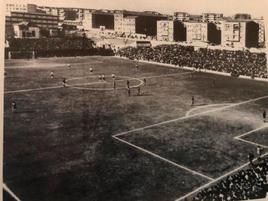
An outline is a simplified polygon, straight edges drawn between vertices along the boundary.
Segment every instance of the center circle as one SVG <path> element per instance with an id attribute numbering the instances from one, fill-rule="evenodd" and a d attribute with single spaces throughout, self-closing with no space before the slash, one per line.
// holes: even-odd
<path id="1" fill-rule="evenodd" d="M 104 75 L 105 79 L 104 80 L 99 78 L 99 75 L 89 75 L 91 76 L 77 77 L 67 79 L 67 84 L 65 85 L 71 88 L 85 90 L 105 91 L 118 90 L 122 90 L 127 89 L 127 79 L 129 82 L 129 88 L 136 88 L 142 86 L 144 83 L 142 79 L 125 76 L 118 76 L 118 75 L 114 78 L 113 79 L 111 75 Z"/>

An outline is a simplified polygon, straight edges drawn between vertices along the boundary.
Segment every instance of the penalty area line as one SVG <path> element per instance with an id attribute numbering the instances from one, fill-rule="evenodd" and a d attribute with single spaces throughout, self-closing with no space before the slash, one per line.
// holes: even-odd
<path id="1" fill-rule="evenodd" d="M 263 148 L 267 148 L 268 150 L 268 146 L 263 145 L 258 143 L 256 143 L 252 141 L 244 139 L 242 137 L 252 134 L 258 131 L 262 130 L 266 128 L 268 128 L 268 126 L 266 125 L 261 127 L 260 127 L 248 132 L 247 132 L 233 138 L 236 140 L 242 141 L 253 145 L 263 147 Z"/>
<path id="2" fill-rule="evenodd" d="M 15 194 L 16 193 L 13 193 L 11 189 L 4 183 L 3 184 L 3 189 L 7 192 L 17 201 L 21 201 L 22 200 L 18 198 Z"/>
<path id="3" fill-rule="evenodd" d="M 265 148 L 267 148 L 268 150 L 268 146 L 267 146 L 260 144 L 247 140 L 239 138 L 234 138 L 237 140 L 245 142 L 253 145 L 258 146 Z"/>
<path id="4" fill-rule="evenodd" d="M 268 94 L 267 96 L 264 96 L 252 99 L 247 100 L 242 102 L 236 103 L 222 107 L 202 112 L 188 116 L 184 116 L 182 117 L 169 120 L 157 123 L 142 127 L 138 128 L 123 132 L 116 134 L 112 135 L 115 136 L 120 136 L 132 133 L 138 131 L 143 131 L 141 130 L 152 128 L 157 126 L 164 125 L 169 123 L 176 122 L 182 120 L 190 119 L 195 117 L 211 113 L 221 111 L 225 109 L 227 109 L 238 106 L 249 103 L 264 99 L 268 98 Z"/>
<path id="5" fill-rule="evenodd" d="M 251 134 L 257 131 L 264 130 L 262 129 L 268 128 L 268 125 L 266 125 L 261 127 L 260 127 L 250 131 L 242 134 L 235 137 L 235 139 L 242 139 L 240 138 Z"/>
<path id="6" fill-rule="evenodd" d="M 158 155 L 152 152 L 140 147 L 126 141 L 119 138 L 115 136 L 111 136 L 115 139 L 119 141 L 128 145 L 137 149 L 154 157 L 166 162 L 178 168 L 183 169 L 193 174 L 193 175 L 197 175 L 206 179 L 210 181 L 213 181 L 214 179 L 210 177 L 193 170 L 186 167 L 178 164 L 169 160 Z"/>
<path id="7" fill-rule="evenodd" d="M 228 176 L 229 176 L 238 171 L 244 168 L 249 165 L 249 162 L 248 162 L 244 164 L 225 174 L 215 179 L 214 180 L 207 183 L 206 184 L 199 187 L 191 192 L 190 192 L 187 194 L 175 200 L 176 201 L 182 201 L 186 198 L 188 198 L 188 197 L 193 195 L 207 187 L 209 187 L 209 186 L 214 184 Z M 262 157 L 266 156 L 267 154 L 268 156 L 268 152 L 260 156 Z M 254 162 L 258 159 L 256 158 L 252 161 Z"/>

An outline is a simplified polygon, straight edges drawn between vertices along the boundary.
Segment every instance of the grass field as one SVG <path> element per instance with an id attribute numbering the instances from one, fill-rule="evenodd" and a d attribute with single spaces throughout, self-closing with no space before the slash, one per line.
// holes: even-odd
<path id="1" fill-rule="evenodd" d="M 4 182 L 22 200 L 39 201 L 44 200 L 63 201 L 81 200 L 104 201 L 173 201 L 245 164 L 249 152 L 255 152 L 258 144 L 264 147 L 264 154 L 268 149 L 268 128 L 258 129 L 268 125 L 262 121 L 262 111 L 268 108 L 268 83 L 196 72 L 192 76 L 190 71 L 139 62 L 139 68 L 135 69 L 136 62 L 112 57 L 94 57 L 56 58 L 29 60 L 13 60 L 4 62 L 7 75 L 5 79 L 4 150 Z M 16 113 L 11 113 L 10 104 L 14 99 L 18 107 Z M 115 74 L 118 90 L 114 91 L 111 74 Z M 129 97 L 126 88 L 126 80 L 130 80 L 131 96 Z M 103 73 L 106 77 L 106 82 L 100 82 L 97 77 Z M 61 83 L 63 78 L 67 78 L 68 86 L 64 88 Z M 191 96 L 195 96 L 195 105 L 191 106 Z M 140 86 L 142 95 L 138 95 L 136 86 Z M 50 71 L 54 71 L 55 79 L 50 78 Z M 93 73 L 89 73 L 89 68 L 93 68 Z M 66 66 L 72 64 L 71 69 Z M 146 86 L 143 82 L 146 77 Z"/>

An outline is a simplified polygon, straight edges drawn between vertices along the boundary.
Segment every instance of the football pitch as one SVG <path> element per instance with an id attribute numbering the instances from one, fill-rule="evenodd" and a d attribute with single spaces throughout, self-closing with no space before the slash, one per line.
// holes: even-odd
<path id="1" fill-rule="evenodd" d="M 251 152 L 255 154 L 257 145 L 262 147 L 264 157 L 268 152 L 268 123 L 263 122 L 262 115 L 263 110 L 268 110 L 268 82 L 241 79 L 225 76 L 191 71 L 148 63 L 143 63 L 112 57 L 88 57 L 50 58 L 31 60 L 7 60 L 5 64 L 6 78 L 5 76 L 4 129 L 4 183 L 21 200 L 39 201 L 44 200 L 84 201 L 88 200 L 97 201 L 168 201 L 181 200 L 239 170 L 248 166 L 247 154 Z M 17 107 L 16 113 L 11 111 L 11 102 L 16 101 Z M 62 83 L 63 78 L 68 80 L 65 88 Z M 106 80 L 100 80 L 99 75 L 104 75 Z M 194 105 L 190 104 L 194 95 Z M 52 71 L 55 78 L 50 77 Z M 127 88 L 127 80 L 129 84 L 129 92 Z M 71 64 L 70 69 L 66 64 Z"/>

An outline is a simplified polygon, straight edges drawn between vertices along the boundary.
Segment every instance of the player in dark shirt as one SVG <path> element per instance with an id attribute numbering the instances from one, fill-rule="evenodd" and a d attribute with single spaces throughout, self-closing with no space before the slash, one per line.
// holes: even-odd
<path id="1" fill-rule="evenodd" d="M 248 156 L 248 158 L 250 165 L 254 165 L 253 164 L 254 155 L 251 153 L 249 153 Z"/>
<path id="2" fill-rule="evenodd" d="M 146 83 L 147 81 L 145 77 L 143 80 L 145 87 L 146 85 Z"/>
<path id="3" fill-rule="evenodd" d="M 114 92 L 116 89 L 116 82 L 117 81 L 113 80 L 113 86 Z"/>
<path id="4" fill-rule="evenodd" d="M 263 149 L 259 146 L 257 146 L 257 150 L 256 150 L 258 158 L 259 161 L 261 158 L 262 153 Z"/>
<path id="5" fill-rule="evenodd" d="M 264 109 L 263 114 L 263 121 L 266 122 L 266 111 Z"/>
<path id="6" fill-rule="evenodd" d="M 193 95 L 191 101 L 192 101 L 191 104 L 191 106 L 194 106 L 195 102 L 195 99 Z"/>
<path id="7" fill-rule="evenodd" d="M 141 94 L 141 88 L 139 86 L 137 90 L 139 91 L 137 91 L 137 95 L 140 96 Z"/>
<path id="8" fill-rule="evenodd" d="M 127 81 L 127 87 L 129 90 L 130 87 L 130 83 L 128 79 Z"/>
<path id="9" fill-rule="evenodd" d="M 65 79 L 64 77 L 62 83 L 64 88 L 65 86 L 66 88 L 67 81 L 66 77 Z"/>

